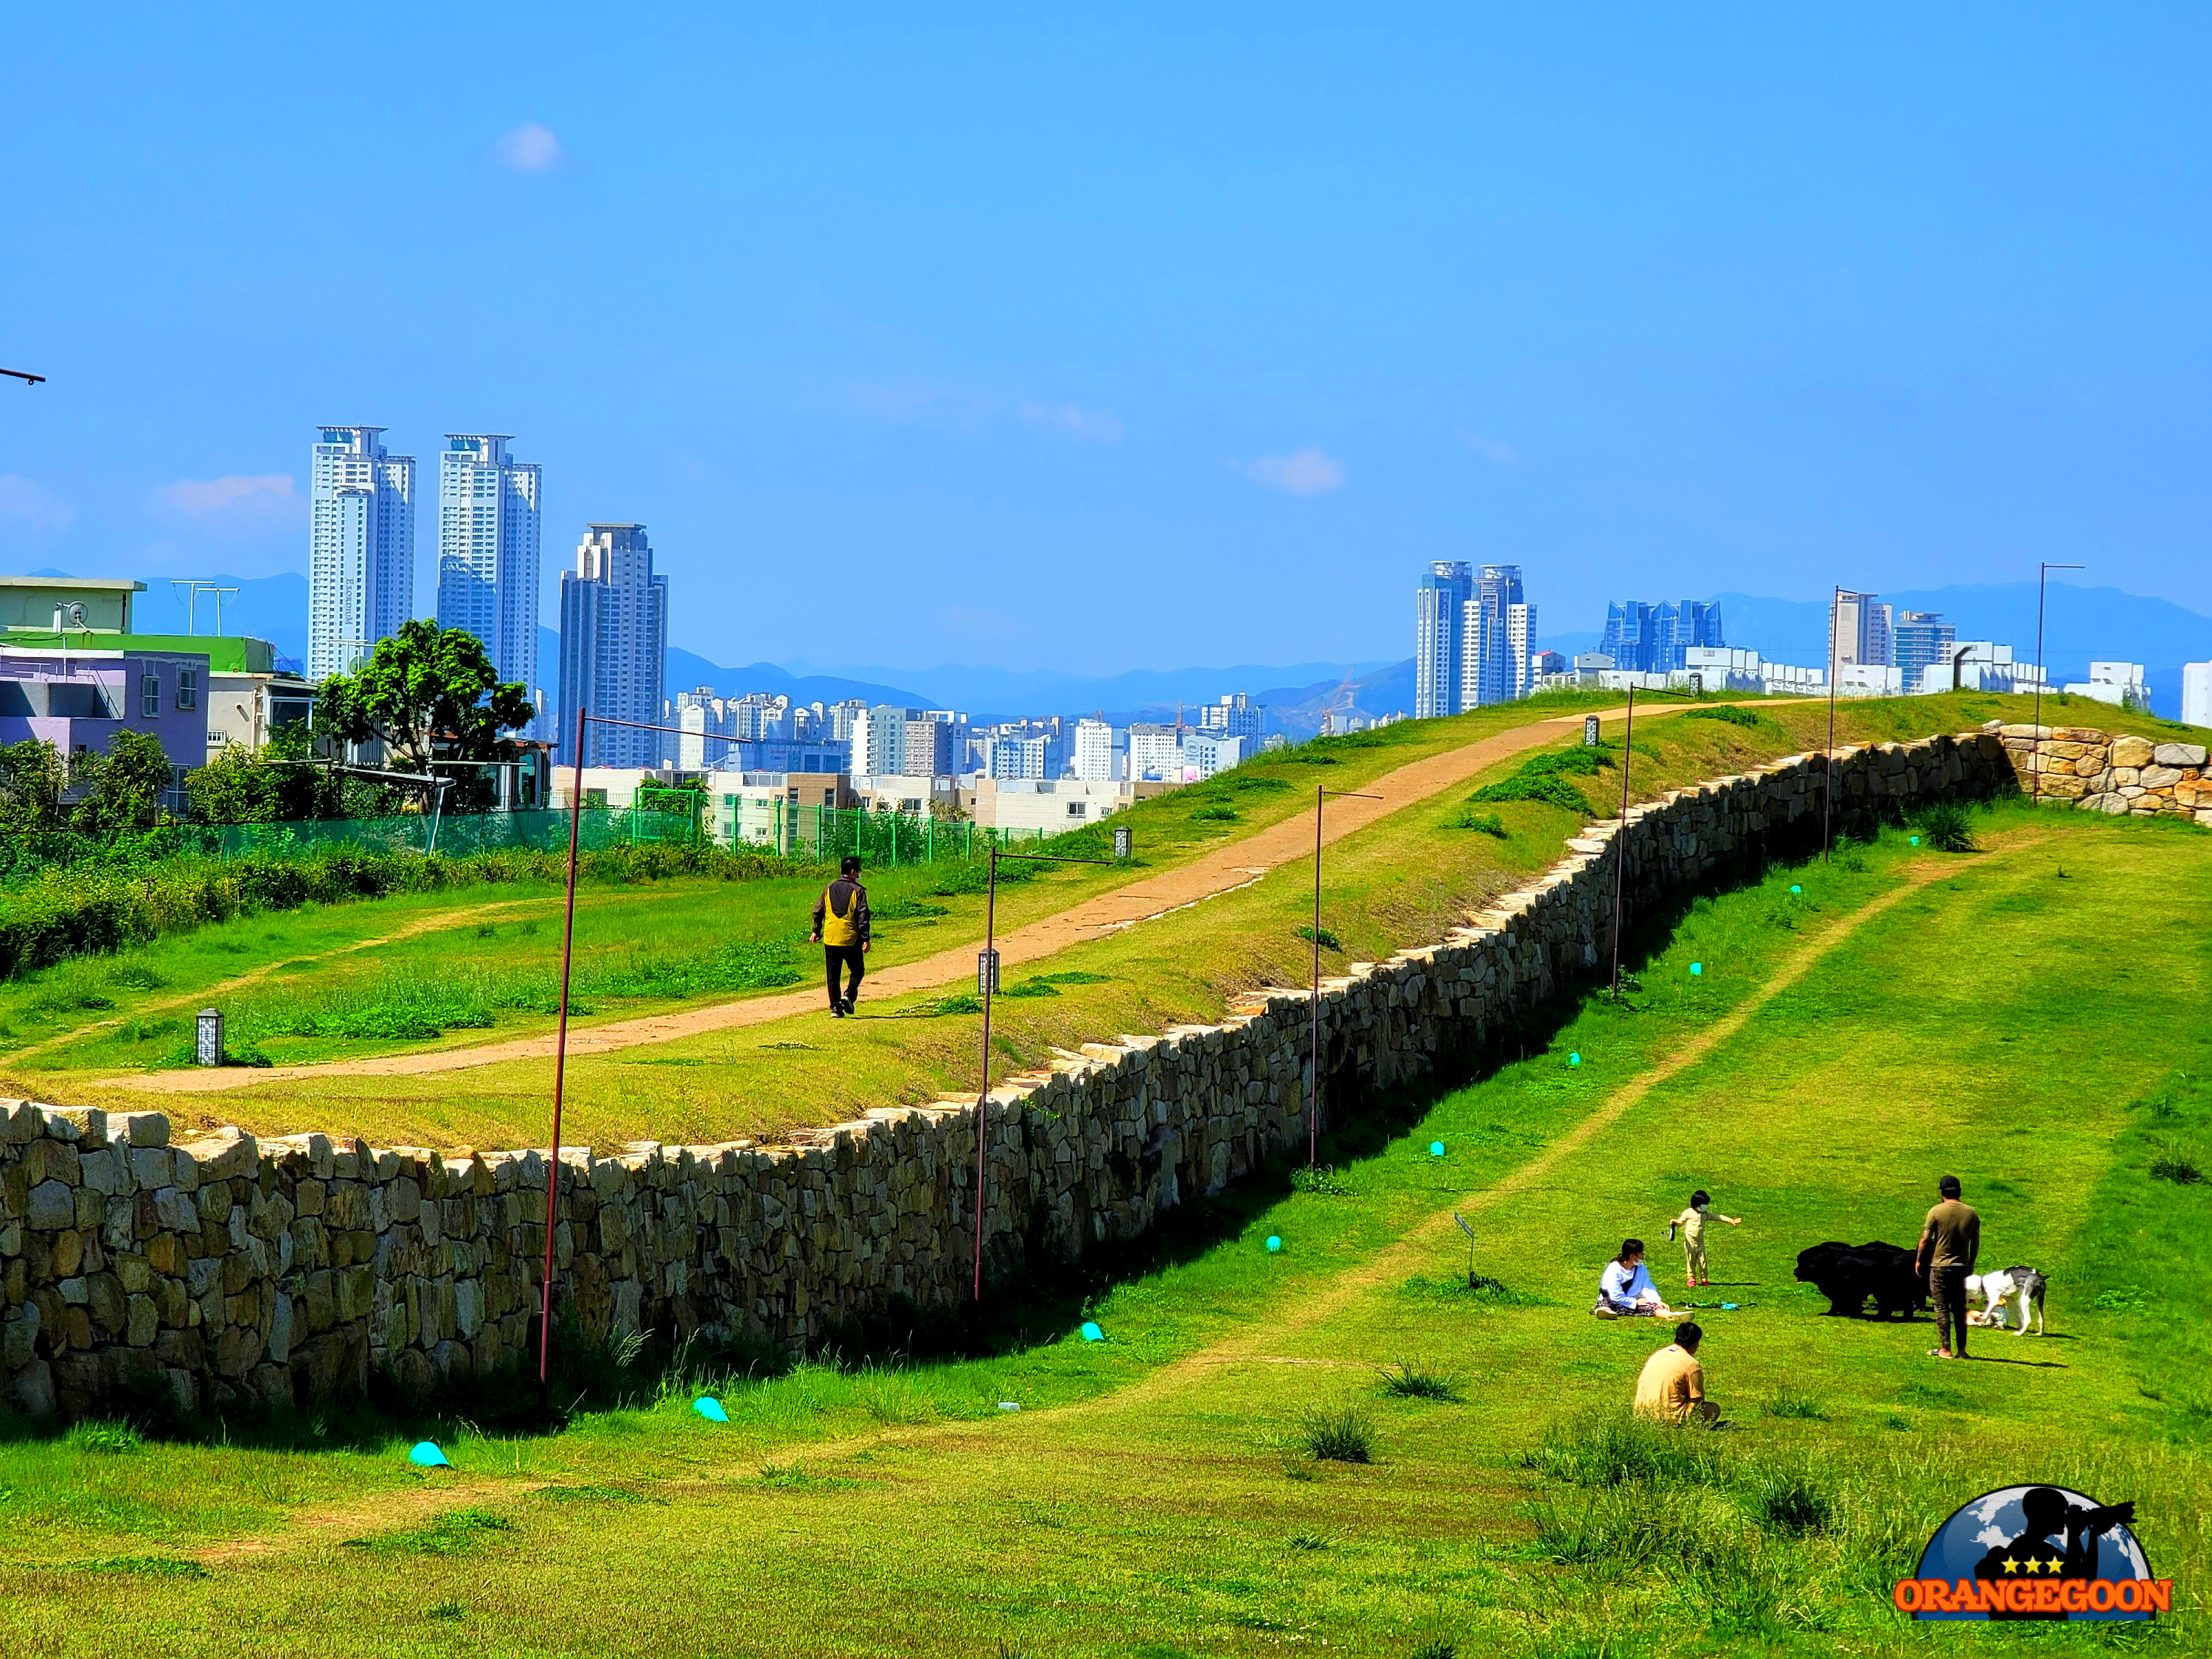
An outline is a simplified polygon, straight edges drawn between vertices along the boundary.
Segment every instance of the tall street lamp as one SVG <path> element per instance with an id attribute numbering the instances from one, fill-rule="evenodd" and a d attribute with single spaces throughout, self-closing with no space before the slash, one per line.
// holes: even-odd
<path id="1" fill-rule="evenodd" d="M 2039 564 L 2039 595 L 2036 659 L 2037 676 L 2031 754 L 2031 805 L 2039 805 L 2039 783 L 2043 753 L 2040 714 L 2040 697 L 2045 674 L 2044 657 L 2045 601 L 2048 572 L 2053 569 L 2078 570 L 2086 568 L 2081 564 L 2044 562 Z"/>
<path id="2" fill-rule="evenodd" d="M 1622 787 L 1620 829 L 1615 838 L 1616 886 L 1613 914 L 1612 995 L 1614 1003 L 1620 1000 L 1620 963 L 1627 836 L 1627 813 L 1630 803 L 1630 769 L 1632 753 L 1632 731 L 1635 686 L 1629 687 L 1622 758 Z"/>
<path id="3" fill-rule="evenodd" d="M 973 1296 L 979 1305 L 981 1297 L 985 1209 L 985 1192 L 990 1039 L 993 999 L 998 987 L 1000 962 L 994 944 L 996 863 L 1002 858 L 1026 862 L 1106 865 L 1112 860 L 1003 853 L 993 843 L 988 850 L 987 930 L 985 945 L 978 958 L 978 985 L 982 1007 L 979 1096 L 976 1111 L 977 1152 L 975 1206 Z M 1123 844 L 1117 832 L 1117 846 Z"/>
<path id="4" fill-rule="evenodd" d="M 1316 787 L 1311 968 L 1310 1066 L 1307 1108 L 1310 1140 L 1309 1168 L 1313 1168 L 1316 1160 L 1320 1083 L 1319 1060 L 1319 992 L 1322 916 L 1322 807 L 1325 799 L 1331 796 L 1375 800 L 1385 798 L 1375 794 Z"/>

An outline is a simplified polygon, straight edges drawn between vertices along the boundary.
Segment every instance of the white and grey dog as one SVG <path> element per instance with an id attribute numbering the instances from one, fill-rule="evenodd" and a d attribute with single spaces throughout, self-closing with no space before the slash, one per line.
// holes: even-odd
<path id="1" fill-rule="evenodd" d="M 1965 1286 L 1970 1301 L 1978 1295 L 1985 1305 L 1977 1322 L 2002 1328 L 2009 1326 L 2008 1311 L 2015 1307 L 2019 1312 L 2015 1335 L 2026 1335 L 2032 1311 L 2039 1334 L 2045 1334 L 2044 1319 L 2046 1274 L 2026 1265 L 2017 1265 L 1967 1278 Z"/>

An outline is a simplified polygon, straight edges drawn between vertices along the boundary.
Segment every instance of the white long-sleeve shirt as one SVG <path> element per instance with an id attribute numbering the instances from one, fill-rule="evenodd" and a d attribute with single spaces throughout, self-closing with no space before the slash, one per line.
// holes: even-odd
<path id="1" fill-rule="evenodd" d="M 1607 1265 L 1601 1279 L 1601 1295 L 1607 1302 L 1632 1304 L 1644 1300 L 1658 1301 L 1659 1297 L 1650 1275 L 1647 1266 L 1640 1261 L 1632 1270 L 1616 1260 Z"/>

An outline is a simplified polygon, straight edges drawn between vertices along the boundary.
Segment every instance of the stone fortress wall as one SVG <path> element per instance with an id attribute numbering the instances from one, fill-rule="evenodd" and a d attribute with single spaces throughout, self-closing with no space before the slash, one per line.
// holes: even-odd
<path id="1" fill-rule="evenodd" d="M 2208 750 L 2203 744 L 2113 734 L 2092 728 L 1990 723 L 1983 730 L 1998 734 L 2020 777 L 2021 787 L 2047 800 L 2073 802 L 2081 809 L 2117 815 L 2181 817 L 2212 827 L 2212 777 L 2207 771 Z"/>
<path id="2" fill-rule="evenodd" d="M 151 1386 L 195 1410 L 329 1398 L 363 1388 L 374 1370 L 410 1392 L 534 1358 L 547 1173 L 544 1150 L 454 1157 L 310 1133 L 259 1139 L 233 1129 L 175 1145 L 166 1117 L 0 1101 L 0 1400 L 33 1414 L 82 1415 Z M 895 1305 L 956 1307 L 970 1295 L 976 1114 L 974 1100 L 883 1109 L 775 1145 L 635 1146 L 612 1158 L 564 1147 L 555 1245 L 556 1302 L 592 1340 L 626 1328 L 675 1335 L 712 1326 L 797 1349 L 832 1340 L 844 1322 Z M 1307 993 L 1278 989 L 1245 997 L 1221 1023 L 1094 1045 L 991 1091 L 986 1125 L 986 1269 L 992 1279 L 1136 1235 L 1185 1198 L 1215 1192 L 1306 1140 Z M 1826 763 L 1815 754 L 1674 792 L 1617 821 L 1589 826 L 1542 877 L 1437 942 L 1324 981 L 1322 996 L 1323 1112 L 1352 1110 L 1361 1096 L 1449 1068 L 1603 960 L 1610 950 L 1616 850 L 1626 847 L 1626 911 L 1631 921 L 1684 890 L 1819 847 Z M 1836 763 L 1838 832 L 1940 799 L 1981 799 L 2014 791 L 2021 759 L 2008 728 L 1841 750 Z M 2124 744 L 2100 740 L 2112 769 L 2098 795 L 2179 788 L 2184 780 L 2123 783 Z M 2072 761 L 2080 781 L 2089 739 L 2053 737 L 2048 759 Z"/>

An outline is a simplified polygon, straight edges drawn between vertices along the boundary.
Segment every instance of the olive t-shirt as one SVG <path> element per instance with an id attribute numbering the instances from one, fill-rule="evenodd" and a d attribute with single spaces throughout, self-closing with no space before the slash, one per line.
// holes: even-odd
<path id="1" fill-rule="evenodd" d="M 1929 1210 L 1924 1224 L 1930 1240 L 1926 1265 L 1930 1268 L 1953 1267 L 1972 1268 L 1978 1251 L 1979 1224 L 1978 1212 L 1957 1199 L 1945 1199 Z"/>

